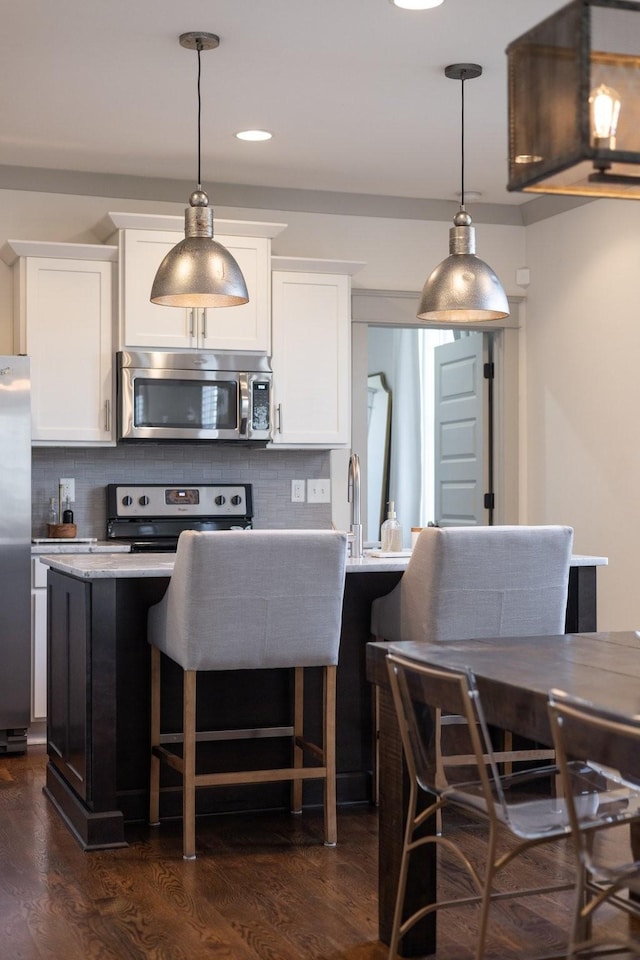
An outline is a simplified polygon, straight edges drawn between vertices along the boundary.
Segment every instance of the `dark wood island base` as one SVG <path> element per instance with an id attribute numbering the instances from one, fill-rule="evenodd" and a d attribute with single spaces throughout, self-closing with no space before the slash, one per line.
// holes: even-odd
<path id="1" fill-rule="evenodd" d="M 84 849 L 93 850 L 124 845 L 126 823 L 147 819 L 149 766 L 149 651 L 146 639 L 146 617 L 149 606 L 158 601 L 166 589 L 167 577 L 142 575 L 92 576 L 85 570 L 77 575 L 50 568 L 48 575 L 48 764 L 45 792 Z M 403 574 L 401 566 L 394 571 L 353 567 L 347 572 L 338 678 L 337 739 L 338 803 L 372 802 L 373 739 L 371 689 L 365 674 L 371 600 L 390 591 Z M 205 708 L 198 724 L 206 730 L 247 726 L 243 709 L 273 725 L 288 722 L 289 676 L 285 671 L 262 671 L 254 679 L 245 672 L 203 675 L 205 696 L 198 695 Z M 288 808 L 287 784 L 259 785 L 199 790 L 198 813 Z M 596 630 L 595 566 L 582 565 L 572 568 L 566 631 Z M 162 729 L 168 732 L 179 729 L 181 694 L 179 671 L 163 670 L 169 690 Z M 163 781 L 161 815 L 181 817 L 181 793 L 176 781 Z M 215 743 L 222 762 L 233 764 L 239 745 Z M 319 802 L 321 786 L 313 781 L 305 789 L 305 803 Z M 242 763 L 251 762 L 251 742 L 244 742 Z M 283 742 L 273 741 L 273 751 L 287 749 Z M 381 799 L 381 830 L 386 803 Z M 389 939 L 384 924 L 380 936 Z"/>

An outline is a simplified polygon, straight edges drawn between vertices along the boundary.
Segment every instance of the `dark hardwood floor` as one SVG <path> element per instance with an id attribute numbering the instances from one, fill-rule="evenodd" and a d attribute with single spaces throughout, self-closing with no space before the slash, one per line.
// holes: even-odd
<path id="1" fill-rule="evenodd" d="M 338 812 L 339 844 L 334 850 L 321 845 L 321 816 L 313 811 L 296 818 L 286 814 L 218 817 L 198 821 L 199 858 L 194 862 L 182 861 L 180 823 L 165 824 L 155 830 L 141 824 L 128 828 L 128 848 L 83 854 L 42 794 L 45 760 L 43 748 L 36 747 L 23 757 L 0 757 L 0 957 L 4 960 L 202 960 L 385 960 L 388 951 L 377 939 L 377 817 L 374 809 L 363 807 Z M 487 956 L 490 960 L 533 957 L 564 942 L 571 896 L 563 894 L 522 902 L 503 902 L 494 908 Z M 468 960 L 473 956 L 476 907 L 441 913 L 439 923 L 437 960 Z M 527 856 L 519 868 L 520 874 L 570 872 L 563 853 L 546 850 Z M 452 824 L 450 830 L 466 829 L 469 847 L 482 856 L 481 830 Z M 627 921 L 613 910 L 602 914 L 612 931 L 624 931 Z M 457 872 L 441 868 L 445 886 L 460 887 Z"/>

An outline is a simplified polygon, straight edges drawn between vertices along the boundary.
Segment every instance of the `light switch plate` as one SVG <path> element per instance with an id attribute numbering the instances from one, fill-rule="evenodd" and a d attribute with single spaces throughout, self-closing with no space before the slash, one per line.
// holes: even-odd
<path id="1" fill-rule="evenodd" d="M 75 502 L 75 478 L 60 478 L 59 483 L 60 502 L 64 505 L 67 500 L 71 503 Z"/>
<path id="2" fill-rule="evenodd" d="M 291 479 L 291 502 L 305 502 L 305 481 L 301 479 Z"/>
<path id="3" fill-rule="evenodd" d="M 324 478 L 322 479 L 307 479 L 307 501 L 310 503 L 330 503 L 330 478 Z"/>

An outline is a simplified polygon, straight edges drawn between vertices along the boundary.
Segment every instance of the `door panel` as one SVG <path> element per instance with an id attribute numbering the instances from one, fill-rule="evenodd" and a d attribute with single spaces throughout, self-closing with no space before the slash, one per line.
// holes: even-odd
<path id="1" fill-rule="evenodd" d="M 474 334 L 437 347 L 435 351 L 435 441 L 434 461 L 435 479 L 435 518 L 439 525 L 481 525 L 488 523 L 488 513 L 484 506 L 486 450 L 488 432 L 485 428 L 485 384 L 483 368 L 484 361 L 485 339 L 482 333 Z"/>

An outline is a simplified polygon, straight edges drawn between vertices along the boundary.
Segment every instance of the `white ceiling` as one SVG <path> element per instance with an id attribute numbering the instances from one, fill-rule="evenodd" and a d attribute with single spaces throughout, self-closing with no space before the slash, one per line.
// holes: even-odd
<path id="1" fill-rule="evenodd" d="M 484 67 L 483 77 L 466 83 L 466 188 L 482 192 L 481 202 L 518 204 L 531 198 L 507 192 L 507 92 L 505 48 L 510 41 L 564 4 L 561 0 L 447 0 L 441 7 L 417 13 L 396 8 L 387 0 L 7 0 L 2 5 L 0 55 L 3 77 L 0 112 L 0 164 L 196 181 L 196 54 L 179 46 L 178 34 L 195 29 L 219 34 L 220 48 L 202 54 L 203 182 L 267 186 L 417 198 L 453 199 L 460 187 L 460 84 L 444 78 L 443 67 L 452 62 L 477 62 Z M 275 136 L 267 143 L 242 143 L 233 134 L 249 127 L 269 128 Z"/>

